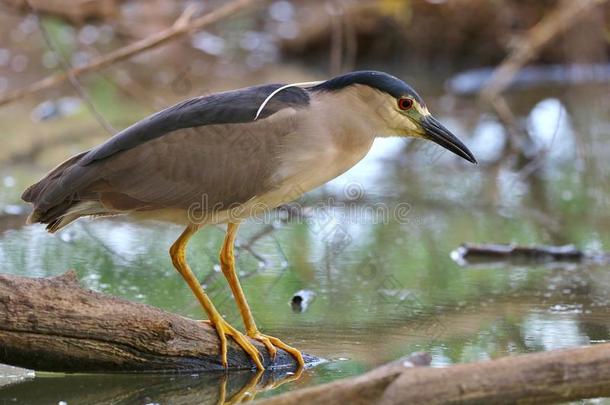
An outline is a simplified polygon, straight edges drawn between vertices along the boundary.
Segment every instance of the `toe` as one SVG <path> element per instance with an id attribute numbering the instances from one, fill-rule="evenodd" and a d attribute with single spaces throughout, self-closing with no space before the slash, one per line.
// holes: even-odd
<path id="1" fill-rule="evenodd" d="M 257 349 L 245 336 L 240 333 L 240 334 L 233 336 L 234 339 L 238 344 L 251 358 L 254 362 L 256 366 L 260 371 L 265 369 L 261 361 L 261 356 Z"/>
<path id="2" fill-rule="evenodd" d="M 259 333 L 258 333 L 251 337 L 252 338 L 259 341 L 264 344 L 269 354 L 272 361 L 274 361 L 277 353 L 277 351 L 276 347 L 272 344 L 270 339 L 266 336 Z"/>
<path id="3" fill-rule="evenodd" d="M 226 335 L 228 331 L 226 325 L 222 322 L 218 322 L 216 323 L 210 322 L 215 328 L 220 341 L 221 349 L 220 351 L 222 363 L 224 368 L 228 368 L 227 353 L 227 340 Z"/>
<path id="4" fill-rule="evenodd" d="M 304 367 L 305 365 L 303 357 L 300 351 L 286 344 L 279 339 L 275 337 L 263 334 L 257 331 L 248 335 L 252 338 L 262 342 L 266 347 L 269 352 L 271 359 L 274 360 L 277 352 L 277 348 L 281 349 L 292 355 L 298 363 L 298 368 L 300 369 Z"/>
<path id="5" fill-rule="evenodd" d="M 228 333 L 235 341 L 251 358 L 259 370 L 263 370 L 265 369 L 261 361 L 262 356 L 260 354 L 258 350 L 250 341 L 246 336 L 231 326 L 227 324 L 229 328 Z"/>
<path id="6" fill-rule="evenodd" d="M 279 339 L 271 336 L 267 336 L 273 345 L 285 351 L 293 356 L 296 360 L 298 364 L 299 368 L 304 368 L 305 364 L 303 357 L 300 351 L 293 347 L 286 344 Z"/>

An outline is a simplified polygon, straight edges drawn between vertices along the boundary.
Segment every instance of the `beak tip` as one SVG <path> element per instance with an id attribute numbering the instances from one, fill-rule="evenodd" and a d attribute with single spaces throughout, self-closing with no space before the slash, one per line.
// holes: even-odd
<path id="1" fill-rule="evenodd" d="M 471 163 L 471 164 L 478 165 L 479 163 L 475 157 L 471 154 L 467 154 L 461 155 L 461 154 L 457 156 L 459 156 Z"/>
<path id="2" fill-rule="evenodd" d="M 432 116 L 428 116 L 423 120 L 422 125 L 426 131 L 428 139 L 438 144 L 473 164 L 478 165 L 478 162 L 470 150 L 456 137 L 434 118 Z"/>

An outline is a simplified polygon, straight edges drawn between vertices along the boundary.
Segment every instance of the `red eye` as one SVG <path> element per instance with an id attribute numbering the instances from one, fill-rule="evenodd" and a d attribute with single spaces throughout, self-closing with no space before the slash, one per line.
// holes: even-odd
<path id="1" fill-rule="evenodd" d="M 402 110 L 406 110 L 404 111 L 411 109 L 413 106 L 413 100 L 408 98 L 400 98 L 398 101 L 398 107 Z"/>

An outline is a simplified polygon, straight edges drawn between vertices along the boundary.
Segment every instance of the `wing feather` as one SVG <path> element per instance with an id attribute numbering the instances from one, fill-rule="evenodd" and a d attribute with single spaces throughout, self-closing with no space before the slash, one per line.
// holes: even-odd
<path id="1" fill-rule="evenodd" d="M 104 160 L 99 170 L 102 187 L 98 189 L 92 187 L 91 191 L 102 194 L 129 196 L 131 202 L 138 202 L 130 209 L 189 208 L 198 207 L 206 211 L 219 211 L 244 202 L 273 188 L 273 174 L 279 162 L 278 153 L 288 136 L 298 131 L 298 121 L 292 109 L 265 120 L 244 124 L 210 125 L 189 130 L 180 130 L 116 154 Z"/>

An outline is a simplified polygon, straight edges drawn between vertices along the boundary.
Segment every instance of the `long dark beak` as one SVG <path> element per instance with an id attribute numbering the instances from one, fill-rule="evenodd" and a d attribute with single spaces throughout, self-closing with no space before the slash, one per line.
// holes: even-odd
<path id="1" fill-rule="evenodd" d="M 425 131 L 425 137 L 470 162 L 476 164 L 477 162 L 475 158 L 468 148 L 456 137 L 433 117 L 429 115 L 422 120 L 421 124 Z"/>

